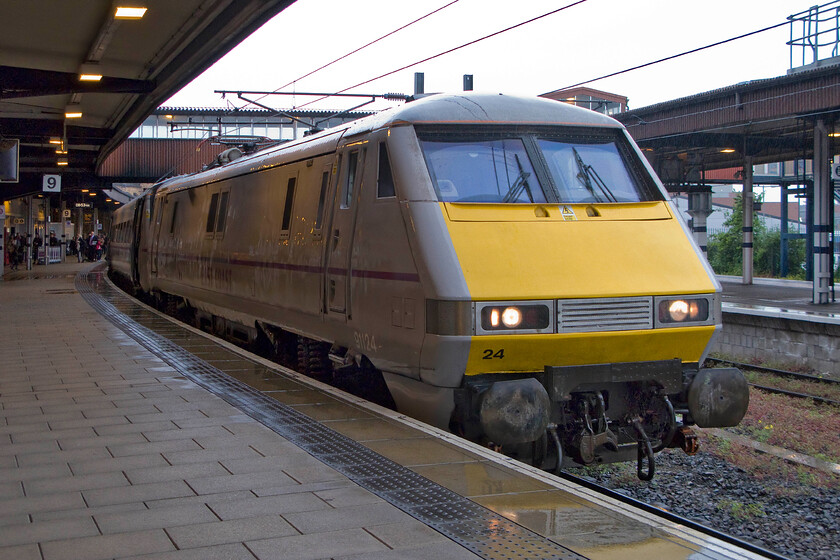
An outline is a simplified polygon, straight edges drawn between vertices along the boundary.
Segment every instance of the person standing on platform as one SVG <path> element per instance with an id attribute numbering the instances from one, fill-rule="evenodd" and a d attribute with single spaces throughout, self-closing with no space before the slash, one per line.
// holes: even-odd
<path id="1" fill-rule="evenodd" d="M 43 243 L 43 241 L 39 233 L 36 233 L 32 243 L 33 254 L 33 258 L 34 264 L 38 264 L 39 255 L 39 250 Z"/>

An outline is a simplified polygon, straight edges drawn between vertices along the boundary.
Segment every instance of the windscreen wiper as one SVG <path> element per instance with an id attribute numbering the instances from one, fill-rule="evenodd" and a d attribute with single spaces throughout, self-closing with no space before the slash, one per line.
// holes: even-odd
<path id="1" fill-rule="evenodd" d="M 519 174 L 514 182 L 510 187 L 508 192 L 502 200 L 503 203 L 508 203 L 518 198 L 523 189 L 525 190 L 531 203 L 534 202 L 533 196 L 527 180 L 531 173 L 524 171 L 517 153 L 514 156 L 519 170 Z"/>
<path id="2" fill-rule="evenodd" d="M 575 159 L 579 171 L 577 178 L 586 188 L 597 202 L 604 202 L 596 193 L 593 184 L 593 183 L 609 202 L 618 202 L 612 194 L 604 182 L 592 166 L 586 164 L 581 157 L 576 148 L 572 148 Z"/>

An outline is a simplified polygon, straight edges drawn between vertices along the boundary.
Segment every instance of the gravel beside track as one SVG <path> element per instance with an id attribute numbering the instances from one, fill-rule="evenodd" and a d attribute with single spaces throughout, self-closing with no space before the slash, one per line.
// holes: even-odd
<path id="1" fill-rule="evenodd" d="M 667 450 L 657 455 L 657 473 L 651 483 L 636 481 L 628 483 L 626 474 L 620 475 L 609 469 L 570 469 L 571 473 L 588 478 L 607 487 L 705 525 L 797 560 L 840 560 L 840 490 L 820 489 L 774 479 L 758 480 L 721 459 L 702 451 L 692 457 L 675 450 Z"/>

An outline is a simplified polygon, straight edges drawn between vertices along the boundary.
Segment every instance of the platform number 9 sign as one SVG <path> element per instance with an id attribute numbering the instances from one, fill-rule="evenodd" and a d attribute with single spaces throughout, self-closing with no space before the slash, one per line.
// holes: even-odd
<path id="1" fill-rule="evenodd" d="M 61 192 L 61 176 L 52 174 L 44 174 L 43 179 L 42 188 L 43 192 Z"/>

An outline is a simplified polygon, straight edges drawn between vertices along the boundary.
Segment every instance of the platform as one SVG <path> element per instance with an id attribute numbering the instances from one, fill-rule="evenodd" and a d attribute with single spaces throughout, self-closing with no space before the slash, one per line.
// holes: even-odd
<path id="1" fill-rule="evenodd" d="M 751 558 L 755 556 L 675 524 L 658 519 L 383 408 L 359 400 L 163 317 L 114 289 L 102 274 L 102 265 L 74 263 L 41 267 L 5 275 L 0 293 L 0 558 L 49 560 L 122 558 L 199 559 L 344 558 L 348 559 L 587 558 Z"/>
<path id="2" fill-rule="evenodd" d="M 808 319 L 820 322 L 840 325 L 840 301 L 826 304 L 812 304 L 812 283 L 804 281 L 758 278 L 754 278 L 752 284 L 744 285 L 741 277 L 718 277 L 721 283 L 724 309 L 735 310 L 745 313 L 759 314 L 772 317 L 784 317 Z M 840 298 L 840 290 L 838 290 L 837 298 Z"/>
<path id="3" fill-rule="evenodd" d="M 840 302 L 825 304 L 813 304 L 811 282 L 757 278 L 746 286 L 739 277 L 720 277 L 723 292 L 722 297 L 723 327 L 721 335 L 716 339 L 711 351 L 731 359 L 747 362 L 756 362 L 783 369 L 799 369 L 840 379 L 840 370 L 837 365 L 840 361 Z"/>

